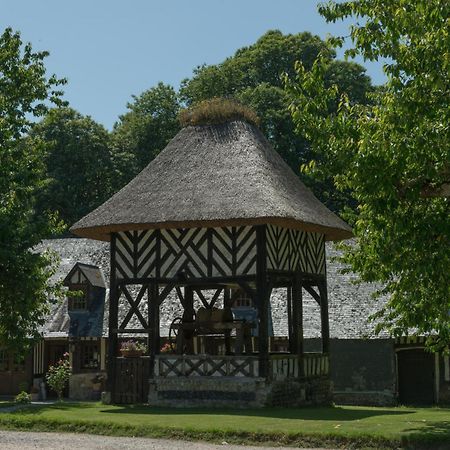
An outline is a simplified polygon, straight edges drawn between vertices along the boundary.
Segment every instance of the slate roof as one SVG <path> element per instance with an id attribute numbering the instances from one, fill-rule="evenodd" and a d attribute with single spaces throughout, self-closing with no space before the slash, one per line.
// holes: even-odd
<path id="1" fill-rule="evenodd" d="M 260 131 L 254 126 L 242 121 L 232 121 L 223 124 L 185 127 L 180 131 L 148 166 L 123 188 L 103 204 L 73 225 L 71 231 L 78 236 L 109 241 L 111 232 L 142 229 L 212 226 L 252 225 L 267 223 L 326 234 L 326 240 L 346 239 L 352 236 L 351 228 L 317 199 L 283 160 Z"/>
<path id="2" fill-rule="evenodd" d="M 63 281 L 63 283 L 66 287 L 70 282 L 70 279 L 73 272 L 78 269 L 80 270 L 92 286 L 106 288 L 105 278 L 104 280 L 103 272 L 95 265 L 78 262 L 73 266 L 71 271 L 67 275 Z"/>
<path id="3" fill-rule="evenodd" d="M 346 339 L 353 339 L 374 337 L 374 324 L 368 322 L 368 317 L 384 304 L 385 299 L 373 300 L 372 295 L 378 286 L 369 284 L 353 284 L 356 278 L 354 274 L 343 274 L 339 272 L 344 266 L 332 259 L 338 254 L 332 243 L 327 243 L 327 273 L 329 302 L 330 334 L 331 338 Z M 60 255 L 61 261 L 59 269 L 53 279 L 63 280 L 75 263 L 80 261 L 97 266 L 102 270 L 107 287 L 109 282 L 109 243 L 79 238 L 44 240 L 38 250 L 49 248 L 55 251 Z M 47 320 L 44 331 L 45 337 L 69 336 L 69 317 L 67 309 L 67 301 L 53 306 L 52 312 Z M 275 336 L 287 336 L 287 319 L 285 290 L 278 289 L 273 291 L 271 299 L 272 318 Z M 315 338 L 320 337 L 320 315 L 318 306 L 312 298 L 305 293 L 304 298 L 304 320 L 305 338 Z M 173 318 L 182 315 L 182 308 L 174 292 L 172 292 L 161 307 L 161 314 L 160 319 L 162 336 L 167 335 L 170 324 Z M 102 334 L 107 337 L 108 323 L 108 302 L 109 292 L 107 288 L 106 295 Z M 124 307 L 125 302 L 122 298 L 119 308 L 119 321 L 124 318 L 126 311 Z M 142 312 L 146 315 L 146 302 L 144 302 Z M 130 328 L 138 324 L 131 323 Z M 386 334 L 378 337 L 387 337 Z"/>

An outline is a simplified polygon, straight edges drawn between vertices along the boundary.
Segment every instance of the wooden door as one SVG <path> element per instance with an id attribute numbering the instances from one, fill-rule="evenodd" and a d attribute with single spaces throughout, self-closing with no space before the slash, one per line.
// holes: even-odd
<path id="1" fill-rule="evenodd" d="M 402 350 L 397 352 L 398 370 L 398 378 L 399 400 L 401 404 L 420 405 L 427 405 L 435 403 L 435 389 L 434 354 L 428 353 L 421 349 L 415 349 L 411 350 Z"/>

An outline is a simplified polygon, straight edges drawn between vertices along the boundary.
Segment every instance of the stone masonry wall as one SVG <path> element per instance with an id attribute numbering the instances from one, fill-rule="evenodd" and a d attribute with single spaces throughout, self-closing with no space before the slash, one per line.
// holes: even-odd
<path id="1" fill-rule="evenodd" d="M 237 407 L 292 406 L 325 405 L 331 403 L 331 393 L 329 377 L 320 377 L 304 380 L 267 381 L 261 378 L 201 377 L 184 378 L 178 377 L 169 377 L 150 380 L 149 397 L 149 405 L 175 407 L 196 407 L 200 406 L 219 407 Z"/>
<path id="2" fill-rule="evenodd" d="M 97 372 L 95 373 L 84 373 L 72 374 L 69 379 L 69 398 L 73 400 L 100 400 L 101 390 L 95 390 L 92 381 L 96 374 L 106 376 L 105 372 Z"/>

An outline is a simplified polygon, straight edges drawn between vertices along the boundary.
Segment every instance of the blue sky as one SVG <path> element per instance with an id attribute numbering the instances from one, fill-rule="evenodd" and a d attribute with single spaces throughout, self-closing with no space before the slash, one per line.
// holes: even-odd
<path id="1" fill-rule="evenodd" d="M 328 33 L 348 35 L 348 23 L 327 24 L 317 12 L 318 1 L 313 0 L 78 0 L 0 0 L 0 28 L 10 27 L 21 32 L 23 40 L 31 42 L 35 50 L 48 50 L 50 54 L 46 61 L 47 71 L 68 78 L 65 97 L 75 109 L 90 116 L 110 129 L 120 114 L 124 113 L 132 95 L 136 95 L 162 81 L 178 88 L 180 81 L 189 76 L 196 65 L 219 63 L 239 48 L 253 43 L 269 29 L 278 29 L 285 33 L 311 32 L 324 38 Z M 376 85 L 385 81 L 380 64 L 364 64 Z"/>

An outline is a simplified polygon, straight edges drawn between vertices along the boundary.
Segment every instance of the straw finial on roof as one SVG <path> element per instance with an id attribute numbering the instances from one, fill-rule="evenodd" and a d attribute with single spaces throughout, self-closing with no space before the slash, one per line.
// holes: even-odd
<path id="1" fill-rule="evenodd" d="M 188 108 L 181 111 L 179 115 L 179 119 L 182 126 L 215 125 L 222 124 L 227 122 L 239 120 L 247 122 L 259 128 L 260 121 L 255 111 L 249 107 L 235 100 L 223 98 L 213 98 L 202 101 Z"/>

